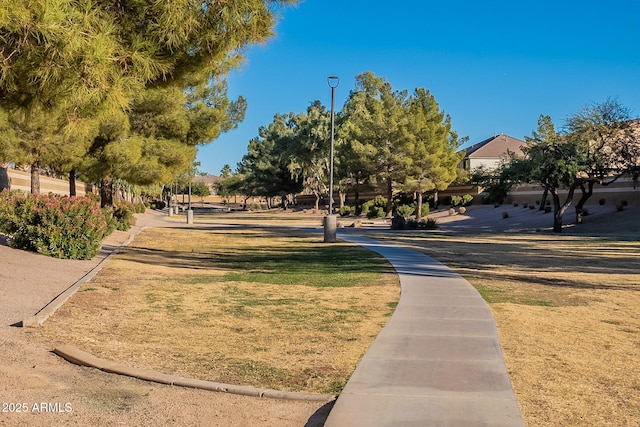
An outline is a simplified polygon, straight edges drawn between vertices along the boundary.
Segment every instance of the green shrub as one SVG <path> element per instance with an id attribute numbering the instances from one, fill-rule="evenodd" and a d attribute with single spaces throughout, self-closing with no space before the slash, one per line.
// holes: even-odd
<path id="1" fill-rule="evenodd" d="M 473 200 L 473 196 L 469 194 L 466 194 L 462 196 L 456 196 L 458 195 L 451 196 L 450 206 L 454 207 L 463 206 L 468 206 L 472 204 Z"/>
<path id="2" fill-rule="evenodd" d="M 399 205 L 396 209 L 395 216 L 399 216 L 405 219 L 414 214 L 416 207 L 415 205 Z"/>
<path id="3" fill-rule="evenodd" d="M 339 215 L 342 216 L 348 216 L 352 214 L 353 211 L 354 213 L 354 208 L 353 208 L 349 206 L 344 206 L 339 209 Z"/>
<path id="4" fill-rule="evenodd" d="M 166 203 L 164 201 L 160 200 L 154 200 L 150 202 L 149 206 L 151 209 L 155 209 L 160 210 L 165 208 L 166 207 Z"/>
<path id="5" fill-rule="evenodd" d="M 380 218 L 384 218 L 385 216 L 385 209 L 377 206 L 371 206 L 367 212 L 367 218 L 371 219 Z"/>
<path id="6" fill-rule="evenodd" d="M 112 210 L 113 210 L 113 217 L 115 229 L 123 231 L 129 230 L 133 224 L 134 218 L 135 206 L 129 202 L 124 202 L 123 201 L 114 203 Z"/>
<path id="7" fill-rule="evenodd" d="M 385 216 L 385 214 L 387 203 L 387 199 L 381 196 L 376 196 L 375 199 L 365 202 L 362 207 L 362 211 L 367 214 L 365 215 L 370 219 L 375 218 L 381 218 Z"/>
<path id="8" fill-rule="evenodd" d="M 422 206 L 421 213 L 421 217 L 425 217 L 429 215 L 430 211 L 430 207 L 428 203 L 423 203 Z"/>
<path id="9" fill-rule="evenodd" d="M 9 235 L 9 243 L 11 247 L 37 252 L 41 254 L 59 258 L 88 259 L 96 255 L 100 248 L 101 241 L 108 234 L 108 226 L 104 216 L 99 207 L 99 203 L 87 197 L 64 197 L 56 195 L 22 195 L 14 193 L 8 196 L 4 194 L 0 201 L 0 221 L 3 231 Z"/>
<path id="10" fill-rule="evenodd" d="M 140 214 L 144 213 L 146 209 L 146 205 L 143 203 L 134 203 L 133 205 L 134 209 L 134 213 L 136 213 Z"/>
<path id="11" fill-rule="evenodd" d="M 417 220 L 412 218 L 410 219 L 405 219 L 399 216 L 393 218 L 391 228 L 395 230 L 412 230 L 416 229 L 433 230 L 439 228 L 435 219 L 425 219 Z"/>
<path id="12" fill-rule="evenodd" d="M 24 194 L 14 191 L 3 190 L 5 191 L 0 192 L 0 232 L 7 234 L 10 234 L 14 228 L 14 225 L 17 220 L 15 213 L 16 198 L 25 197 Z"/>

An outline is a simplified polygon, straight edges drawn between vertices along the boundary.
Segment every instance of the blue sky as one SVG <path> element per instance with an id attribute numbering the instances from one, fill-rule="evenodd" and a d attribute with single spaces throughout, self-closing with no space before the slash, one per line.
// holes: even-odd
<path id="1" fill-rule="evenodd" d="M 640 118 L 640 0 L 611 0 L 607 2 L 563 0 L 528 2 L 501 1 L 359 0 L 304 0 L 297 5 L 277 9 L 280 18 L 273 38 L 263 45 L 252 46 L 246 52 L 246 62 L 229 76 L 229 97 L 244 96 L 248 102 L 246 117 L 238 128 L 223 135 L 199 151 L 200 170 L 217 175 L 226 163 L 234 169 L 245 153 L 249 140 L 257 136 L 259 127 L 270 123 L 276 113 L 303 112 L 316 98 L 329 108 L 332 95 L 326 79 L 328 75 L 338 75 L 341 83 L 336 90 L 336 111 L 340 110 L 354 86 L 356 75 L 368 71 L 386 79 L 394 89 L 412 91 L 419 86 L 429 89 L 443 110 L 451 116 L 453 127 L 460 135 L 469 137 L 469 145 L 501 132 L 522 139 L 536 128 L 539 114 L 550 115 L 559 129 L 566 118 L 588 104 L 614 97 Z"/>

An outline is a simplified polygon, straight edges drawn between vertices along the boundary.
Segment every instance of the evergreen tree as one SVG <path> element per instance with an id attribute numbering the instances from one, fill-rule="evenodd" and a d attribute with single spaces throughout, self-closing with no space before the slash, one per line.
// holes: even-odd
<path id="1" fill-rule="evenodd" d="M 409 101 L 407 128 L 406 132 L 409 142 L 405 147 L 407 159 L 406 175 L 404 187 L 405 191 L 415 192 L 417 196 L 417 217 L 420 218 L 422 210 L 422 192 L 435 190 L 436 193 L 445 189 L 456 179 L 458 166 L 463 156 L 456 151 L 462 142 L 458 138 L 457 132 L 452 131 L 451 118 L 439 109 L 437 102 L 431 93 L 423 88 L 417 88 Z"/>
<path id="2" fill-rule="evenodd" d="M 105 129 L 122 122 L 118 116 L 129 107 L 140 92 L 147 88 L 174 86 L 187 91 L 194 79 L 201 81 L 221 81 L 231 68 L 239 65 L 243 49 L 250 44 L 264 41 L 271 33 L 274 22 L 274 4 L 294 3 L 294 0 L 241 0 L 230 2 L 200 2 L 192 0 L 124 0 L 115 2 L 108 0 L 41 0 L 0 0 L 0 107 L 5 113 L 28 120 L 14 120 L 17 136 L 27 131 L 19 124 L 37 122 L 40 114 L 50 118 L 60 118 L 56 129 L 45 132 L 68 136 L 90 152 L 107 152 L 105 136 L 129 139 L 136 145 L 141 142 L 122 135 L 127 126 L 122 127 L 120 132 Z M 226 116 L 215 116 L 223 132 L 227 124 L 239 121 L 233 108 L 223 108 Z M 56 144 L 57 138 L 42 137 L 40 145 Z M 16 149 L 26 151 L 13 156 L 27 157 L 26 149 L 15 143 Z M 202 140 L 201 135 L 189 135 L 187 140 Z M 192 131 L 198 133 L 198 126 L 191 126 Z M 105 181 L 112 181 L 114 177 L 104 176 Z M 92 125 L 79 124 L 88 120 Z M 123 151 L 116 147 L 112 151 Z"/>
<path id="3" fill-rule="evenodd" d="M 394 91 L 390 83 L 370 72 L 366 72 L 356 77 L 356 89 L 351 92 L 342 112 L 343 116 L 340 133 L 343 154 L 347 152 L 358 160 L 344 165 L 350 168 L 349 174 L 367 180 L 373 185 L 384 189 L 387 197 L 387 216 L 391 216 L 394 185 L 402 179 L 407 159 L 405 155 L 408 140 L 405 132 L 408 106 L 407 91 Z"/>
<path id="4" fill-rule="evenodd" d="M 284 206 L 286 196 L 298 193 L 302 190 L 303 184 L 301 176 L 293 172 L 290 154 L 295 140 L 295 114 L 276 114 L 272 123 L 259 129 L 259 136 L 251 140 L 242 161 L 239 166 L 239 171 L 244 177 L 245 190 L 253 196 L 266 196 L 269 207 L 271 207 L 271 201 L 274 197 L 279 196 Z"/>
<path id="5" fill-rule="evenodd" d="M 320 102 L 316 100 L 308 107 L 306 114 L 301 114 L 294 117 L 294 141 L 289 148 L 291 152 L 287 154 L 290 159 L 289 168 L 294 176 L 302 178 L 305 189 L 315 195 L 315 209 L 318 210 L 321 195 L 327 193 L 329 180 L 330 132 L 330 114 Z"/>

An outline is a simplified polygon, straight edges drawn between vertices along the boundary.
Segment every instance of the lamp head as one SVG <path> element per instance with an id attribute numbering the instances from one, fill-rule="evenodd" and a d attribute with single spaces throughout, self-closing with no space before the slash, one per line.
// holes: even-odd
<path id="1" fill-rule="evenodd" d="M 330 76 L 328 77 L 327 78 L 327 82 L 330 88 L 336 88 L 339 84 L 339 82 L 340 80 L 338 76 Z"/>

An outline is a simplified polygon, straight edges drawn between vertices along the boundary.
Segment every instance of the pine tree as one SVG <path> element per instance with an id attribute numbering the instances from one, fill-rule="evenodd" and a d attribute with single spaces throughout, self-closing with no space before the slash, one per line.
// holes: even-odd
<path id="1" fill-rule="evenodd" d="M 39 114 L 60 119 L 55 130 L 47 129 L 45 133 L 54 133 L 55 138 L 42 138 L 41 145 L 57 143 L 60 134 L 95 154 L 105 142 L 105 129 L 121 122 L 119 116 L 130 107 L 140 92 L 150 88 L 175 86 L 181 90 L 189 90 L 194 80 L 222 82 L 230 69 L 240 64 L 243 50 L 250 44 L 262 42 L 270 36 L 274 22 L 274 5 L 291 3 L 295 0 L 239 0 L 231 2 L 215 2 L 188 0 L 171 0 L 160 2 L 153 0 L 40 0 L 0 0 L 0 107 L 8 116 L 27 117 L 24 121 L 13 119 L 16 134 L 26 133 L 26 128 L 20 128 L 20 123 L 34 123 Z M 218 131 L 223 131 L 239 119 L 244 110 L 229 108 L 221 115 L 198 117 L 206 121 L 214 118 L 219 124 Z M 201 140 L 201 136 L 214 137 L 218 134 L 211 129 L 200 136 L 196 126 L 192 126 L 191 140 Z M 16 152 L 12 155 L 27 157 L 26 149 L 15 143 Z M 112 130 L 106 133 L 121 139 L 121 134 Z M 140 141 L 128 138 L 134 145 Z M 242 106 L 240 102 L 231 106 Z M 106 181 L 114 178 L 105 176 Z"/>
<path id="2" fill-rule="evenodd" d="M 409 101 L 407 128 L 407 134 L 410 142 L 406 145 L 405 152 L 408 161 L 404 187 L 405 191 L 415 192 L 417 196 L 417 217 L 420 218 L 422 210 L 422 193 L 428 191 L 443 191 L 456 179 L 458 166 L 463 157 L 456 151 L 462 142 L 458 138 L 457 132 L 452 131 L 451 118 L 439 109 L 437 102 L 431 93 L 423 88 L 417 88 Z"/>

